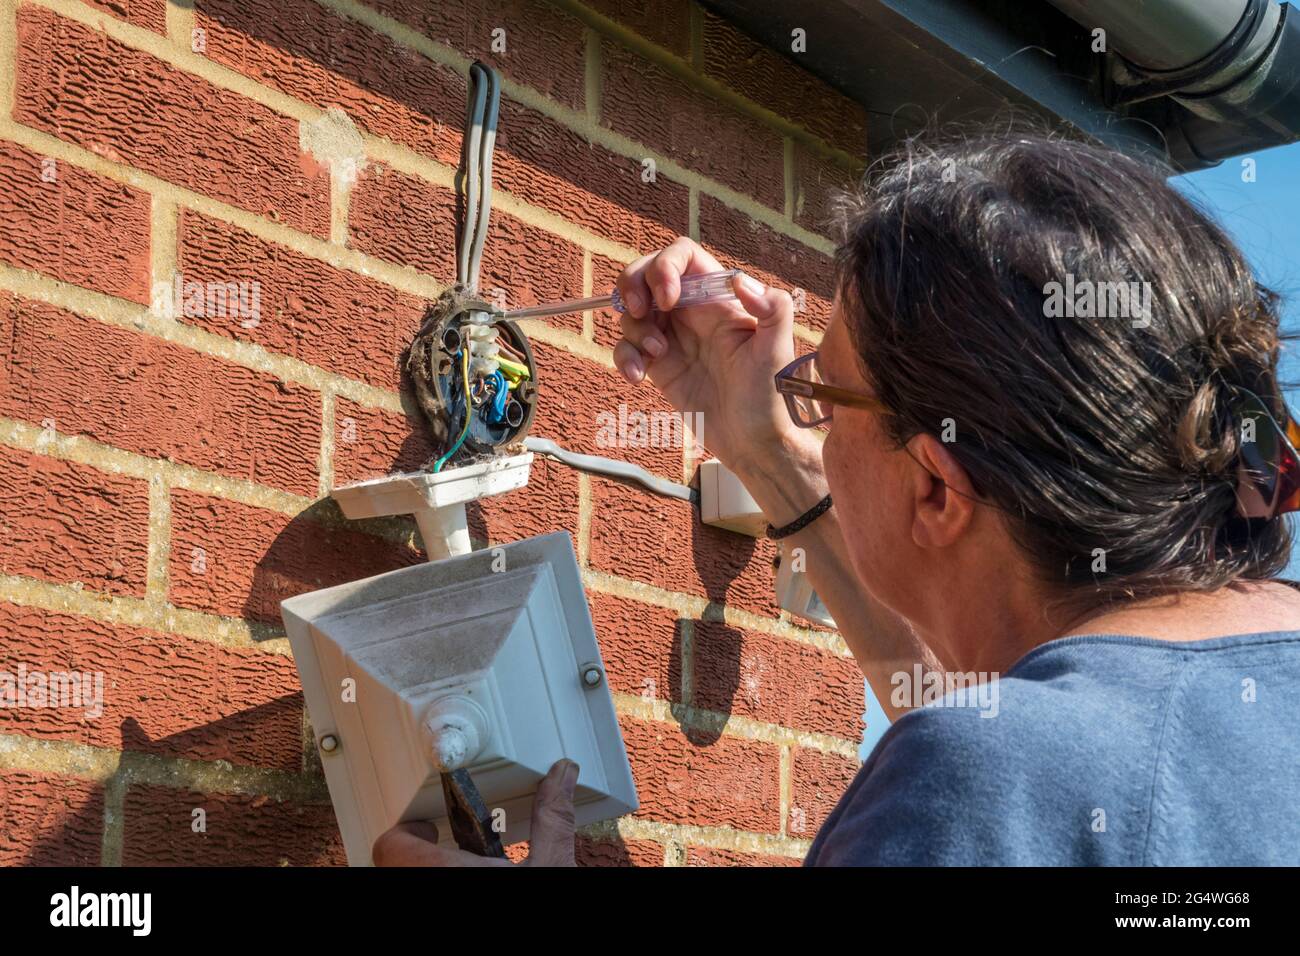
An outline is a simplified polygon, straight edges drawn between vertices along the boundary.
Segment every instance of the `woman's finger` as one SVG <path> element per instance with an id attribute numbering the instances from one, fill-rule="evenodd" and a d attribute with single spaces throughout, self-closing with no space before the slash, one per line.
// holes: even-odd
<path id="1" fill-rule="evenodd" d="M 695 241 L 683 236 L 677 239 L 658 253 L 644 268 L 644 280 L 658 309 L 666 313 L 676 306 L 681 290 L 681 276 L 688 274 L 713 272 L 721 270 L 721 264 Z"/>
<path id="2" fill-rule="evenodd" d="M 653 300 L 644 276 L 646 269 L 655 257 L 655 253 L 641 257 L 629 265 L 621 272 L 616 281 L 616 287 L 628 314 L 636 318 L 644 318 L 650 310 Z"/>
<path id="3" fill-rule="evenodd" d="M 733 289 L 739 302 L 746 312 L 756 320 L 759 331 L 768 330 L 791 334 L 793 330 L 794 318 L 793 300 L 789 293 L 781 289 L 767 286 L 745 273 L 740 273 L 733 281 Z"/>
<path id="4" fill-rule="evenodd" d="M 642 353 L 652 359 L 660 357 L 667 351 L 668 345 L 662 325 L 653 315 L 644 319 L 637 319 L 624 312 L 620 317 L 620 324 L 624 339 L 631 343 Z"/>
<path id="5" fill-rule="evenodd" d="M 618 342 L 613 351 L 613 360 L 615 365 L 626 380 L 633 384 L 638 384 L 645 378 L 647 363 L 646 357 L 630 342 L 625 338 Z"/>

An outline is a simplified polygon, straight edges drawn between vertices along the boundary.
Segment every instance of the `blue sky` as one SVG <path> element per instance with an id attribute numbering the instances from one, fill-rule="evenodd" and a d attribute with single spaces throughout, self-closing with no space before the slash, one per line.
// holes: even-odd
<path id="1" fill-rule="evenodd" d="M 1228 230 L 1251 263 L 1260 279 L 1283 296 L 1283 328 L 1300 331 L 1300 267 L 1295 257 L 1300 247 L 1300 143 L 1223 161 L 1218 167 L 1173 178 L 1171 183 L 1203 206 Z M 884 714 L 868 689 L 867 727 L 861 752 L 864 759 L 888 725 Z M 1283 380 L 1300 382 L 1300 362 L 1294 353 L 1283 355 Z M 1293 554 L 1287 576 L 1300 578 L 1300 554 Z M 1300 412 L 1300 388 L 1289 391 L 1289 405 Z M 1244 176 L 1246 159 L 1253 160 L 1253 182 Z"/>

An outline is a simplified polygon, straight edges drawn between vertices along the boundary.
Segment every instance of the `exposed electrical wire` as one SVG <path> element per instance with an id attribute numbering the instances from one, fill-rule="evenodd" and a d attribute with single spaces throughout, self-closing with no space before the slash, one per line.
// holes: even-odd
<path id="1" fill-rule="evenodd" d="M 530 377 L 530 373 L 525 365 L 498 356 L 497 361 L 500 369 L 507 378 L 520 379 L 525 379 Z"/>
<path id="2" fill-rule="evenodd" d="M 468 348 L 463 348 L 461 352 L 462 362 L 462 370 L 464 421 L 460 435 L 451 448 L 434 463 L 433 470 L 436 474 L 459 449 L 464 442 L 469 431 L 473 408 L 471 401 L 471 394 L 468 371 L 469 367 L 469 353 Z"/>
<path id="3" fill-rule="evenodd" d="M 499 369 L 492 378 L 493 388 L 493 394 L 491 411 L 489 417 L 491 423 L 498 424 L 506 418 L 506 407 L 509 400 L 509 389 L 504 375 Z"/>
<path id="4" fill-rule="evenodd" d="M 512 322 L 501 321 L 497 310 L 478 295 L 482 257 L 491 216 L 493 155 L 500 114 L 500 77 L 493 68 L 477 61 L 470 66 L 461 162 L 455 181 L 457 202 L 456 283 L 439 296 L 407 351 L 406 363 L 416 401 L 428 422 L 438 452 L 430 467 L 437 471 L 449 466 L 455 456 L 474 458 L 516 441 L 526 434 L 535 412 L 537 371 L 526 338 Z M 463 408 L 464 422 L 455 421 Z"/>

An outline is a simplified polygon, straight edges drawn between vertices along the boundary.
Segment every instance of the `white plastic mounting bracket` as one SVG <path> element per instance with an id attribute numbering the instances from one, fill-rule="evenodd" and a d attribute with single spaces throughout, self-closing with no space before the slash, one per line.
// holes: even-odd
<path id="1" fill-rule="evenodd" d="M 528 481 L 533 453 L 499 457 L 435 473 L 423 472 L 401 473 L 334 488 L 331 494 L 347 518 L 353 519 L 413 514 L 431 562 L 472 551 L 467 525 L 466 503 L 525 487 Z"/>
<path id="2" fill-rule="evenodd" d="M 832 628 L 836 627 L 834 619 L 813 588 L 801 565 L 804 557 L 792 553 L 794 549 L 781 545 L 774 584 L 778 605 L 795 616 L 804 620 Z"/>
<path id="3" fill-rule="evenodd" d="M 736 475 L 728 470 L 717 458 L 703 461 L 698 468 L 700 497 L 701 519 L 703 523 L 753 537 L 761 537 L 765 533 L 767 520 L 760 508 Z"/>

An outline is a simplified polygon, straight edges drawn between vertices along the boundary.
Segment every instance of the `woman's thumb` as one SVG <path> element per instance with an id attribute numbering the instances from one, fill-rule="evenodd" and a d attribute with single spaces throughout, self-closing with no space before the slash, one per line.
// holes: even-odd
<path id="1" fill-rule="evenodd" d="M 574 866 L 575 848 L 575 819 L 573 799 L 580 768 L 573 760 L 563 759 L 555 763 L 540 784 L 535 796 L 530 835 L 529 864 L 535 866 Z"/>
<path id="2" fill-rule="evenodd" d="M 733 288 L 739 302 L 746 312 L 757 320 L 759 329 L 774 329 L 793 328 L 793 301 L 790 295 L 783 290 L 765 285 L 750 275 L 742 272 L 736 275 L 733 281 Z"/>

